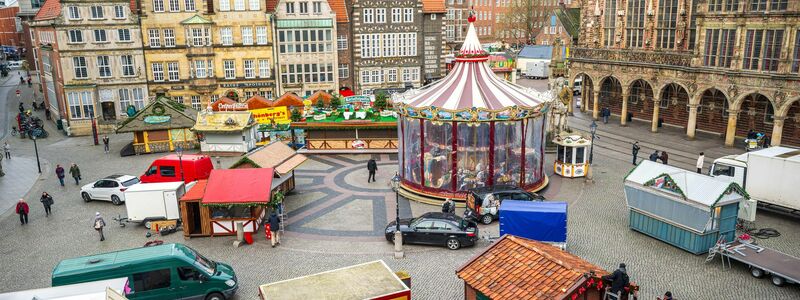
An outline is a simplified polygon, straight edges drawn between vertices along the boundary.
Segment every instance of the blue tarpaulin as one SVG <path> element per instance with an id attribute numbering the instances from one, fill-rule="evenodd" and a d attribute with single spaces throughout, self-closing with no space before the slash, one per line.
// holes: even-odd
<path id="1" fill-rule="evenodd" d="M 546 202 L 505 200 L 501 203 L 499 212 L 500 218 L 500 235 L 509 234 L 544 242 L 559 243 L 566 243 L 567 233 L 567 202 Z"/>

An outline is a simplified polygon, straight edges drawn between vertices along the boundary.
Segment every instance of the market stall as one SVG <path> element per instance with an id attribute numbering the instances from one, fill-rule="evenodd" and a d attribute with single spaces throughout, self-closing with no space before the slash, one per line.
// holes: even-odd
<path id="1" fill-rule="evenodd" d="M 227 111 L 211 112 L 203 111 L 197 114 L 197 121 L 192 130 L 201 137 L 200 147 L 202 152 L 206 154 L 225 155 L 241 155 L 255 148 L 257 139 L 256 130 L 256 123 L 251 112 L 247 111 Z"/>
<path id="2" fill-rule="evenodd" d="M 592 143 L 591 138 L 578 134 L 566 133 L 562 133 L 555 136 L 552 143 L 556 144 L 557 154 L 554 164 L 554 169 L 555 173 L 563 177 L 567 177 L 572 178 L 585 176 L 589 167 L 588 161 L 589 147 Z"/>
<path id="3" fill-rule="evenodd" d="M 503 184 L 512 184 L 534 192 L 542 188 L 549 182 L 543 171 L 544 156 L 545 112 L 553 97 L 551 93 L 541 93 L 508 82 L 497 77 L 486 63 L 490 55 L 481 48 L 473 23 L 470 23 L 466 38 L 456 59 L 454 69 L 442 80 L 419 89 L 393 95 L 394 106 L 399 115 L 397 132 L 400 140 L 399 163 L 403 191 L 428 198 L 440 199 L 444 198 L 465 199 L 467 189 Z"/>
<path id="4" fill-rule="evenodd" d="M 185 237 L 213 236 L 236 235 L 236 223 L 242 223 L 245 232 L 256 232 L 266 215 L 266 207 L 272 198 L 271 189 L 275 170 L 271 168 L 246 168 L 242 169 L 213 169 L 208 180 L 200 180 L 180 199 L 181 215 Z"/>
<path id="5" fill-rule="evenodd" d="M 705 253 L 714 246 L 719 238 L 724 237 L 725 241 L 733 241 L 735 234 L 739 203 L 750 196 L 737 184 L 694 172 L 650 161 L 643 161 L 629 173 L 624 182 L 624 188 L 627 205 L 629 209 L 629 224 L 630 228 L 695 254 Z"/>
<path id="6" fill-rule="evenodd" d="M 230 167 L 231 169 L 250 168 L 271 168 L 275 170 L 272 185 L 272 193 L 274 194 L 279 191 L 284 194 L 286 194 L 295 189 L 294 169 L 307 160 L 306 156 L 298 153 L 282 142 L 276 141 L 250 152 Z"/>
<path id="7" fill-rule="evenodd" d="M 165 97 L 159 97 L 131 116 L 117 126 L 116 133 L 133 133 L 133 149 L 136 154 L 140 154 L 172 151 L 179 146 L 185 149 L 192 149 L 198 147 L 198 142 L 194 132 L 190 130 L 195 124 L 197 112 L 189 107 L 171 100 Z"/>

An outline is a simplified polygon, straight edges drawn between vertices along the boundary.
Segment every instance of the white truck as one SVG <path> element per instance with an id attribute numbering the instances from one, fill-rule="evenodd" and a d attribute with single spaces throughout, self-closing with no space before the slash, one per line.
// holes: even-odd
<path id="1" fill-rule="evenodd" d="M 739 155 L 726 156 L 715 160 L 710 169 L 710 176 L 727 179 L 742 186 L 753 200 L 759 205 L 765 207 L 782 209 L 795 214 L 800 213 L 800 198 L 795 190 L 800 182 L 797 176 L 800 172 L 800 149 L 784 147 L 772 147 Z M 750 220 L 755 218 L 755 208 L 751 213 Z M 741 218 L 750 221 L 748 218 Z M 740 219 L 742 214 L 740 209 Z"/>
<path id="2" fill-rule="evenodd" d="M 184 186 L 184 182 L 165 182 L 161 183 L 145 183 L 134 185 L 125 190 L 125 203 L 127 214 L 127 221 L 143 223 L 149 230 L 151 221 L 166 220 L 176 220 L 181 218 L 180 214 L 178 201 L 196 182 L 190 182 Z"/>
<path id="3" fill-rule="evenodd" d="M 550 61 L 534 61 L 527 63 L 526 68 L 524 75 L 526 78 L 533 79 L 545 79 L 549 77 L 549 67 Z"/>

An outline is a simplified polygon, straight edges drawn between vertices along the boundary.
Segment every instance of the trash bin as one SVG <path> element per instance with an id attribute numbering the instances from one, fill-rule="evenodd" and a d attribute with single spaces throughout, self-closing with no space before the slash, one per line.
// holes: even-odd
<path id="1" fill-rule="evenodd" d="M 631 122 L 633 117 L 633 113 L 632 112 L 628 112 L 627 115 L 627 122 Z"/>
<path id="2" fill-rule="evenodd" d="M 659 118 L 658 121 L 657 127 L 661 128 L 663 124 L 663 118 Z"/>
<path id="3" fill-rule="evenodd" d="M 59 130 L 63 130 L 64 129 L 63 124 L 63 123 L 62 119 L 57 119 L 59 120 L 56 120 L 57 129 Z"/>

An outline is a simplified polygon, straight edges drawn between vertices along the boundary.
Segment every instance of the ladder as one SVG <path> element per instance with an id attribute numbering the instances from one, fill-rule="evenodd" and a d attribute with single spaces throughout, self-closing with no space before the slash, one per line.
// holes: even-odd
<path id="1" fill-rule="evenodd" d="M 710 248 L 707 258 L 705 259 L 705 263 L 712 261 L 715 257 L 717 253 L 720 253 L 721 260 L 722 262 L 723 270 L 726 269 L 726 259 L 727 263 L 729 269 L 731 265 L 730 258 L 724 254 L 729 251 L 725 242 L 724 236 L 720 236 L 713 248 Z"/>
<path id="2" fill-rule="evenodd" d="M 286 226 L 286 223 L 285 223 L 288 218 L 288 216 L 286 212 L 285 212 L 283 200 L 279 205 L 278 210 L 278 214 L 281 226 L 280 225 L 279 231 L 282 235 Z"/>

